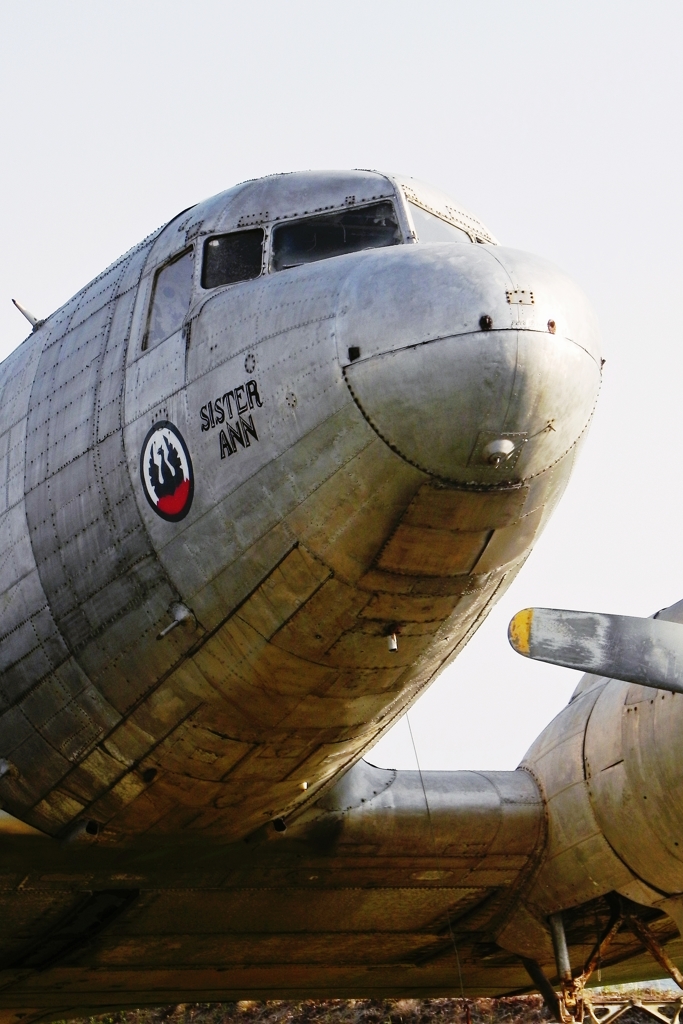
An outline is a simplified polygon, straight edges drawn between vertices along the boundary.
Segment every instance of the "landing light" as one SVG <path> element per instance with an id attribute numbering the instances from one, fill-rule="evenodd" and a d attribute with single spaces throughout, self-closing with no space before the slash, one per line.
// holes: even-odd
<path id="1" fill-rule="evenodd" d="M 511 439 L 507 438 L 492 440 L 484 449 L 483 454 L 488 463 L 494 466 L 497 466 L 504 461 L 508 459 L 515 449 L 515 444 Z"/>

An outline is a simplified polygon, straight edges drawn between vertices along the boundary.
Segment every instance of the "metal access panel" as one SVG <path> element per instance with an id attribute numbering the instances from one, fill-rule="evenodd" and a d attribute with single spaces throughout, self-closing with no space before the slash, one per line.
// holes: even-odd
<path id="1" fill-rule="evenodd" d="M 534 293 L 530 290 L 515 289 L 506 291 L 507 303 L 512 304 L 533 305 L 535 304 Z"/>

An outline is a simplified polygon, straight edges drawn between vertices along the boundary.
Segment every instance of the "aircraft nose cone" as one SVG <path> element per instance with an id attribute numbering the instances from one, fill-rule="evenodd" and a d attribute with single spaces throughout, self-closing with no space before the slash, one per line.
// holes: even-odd
<path id="1" fill-rule="evenodd" d="M 559 270 L 539 258 L 510 249 L 461 244 L 398 247 L 390 253 L 373 254 L 355 269 L 341 294 L 337 318 L 338 355 L 355 402 L 380 436 L 402 457 L 433 475 L 460 484 L 488 485 L 530 478 L 548 468 L 573 446 L 589 422 L 600 385 L 599 335 L 594 315 L 582 292 Z"/>

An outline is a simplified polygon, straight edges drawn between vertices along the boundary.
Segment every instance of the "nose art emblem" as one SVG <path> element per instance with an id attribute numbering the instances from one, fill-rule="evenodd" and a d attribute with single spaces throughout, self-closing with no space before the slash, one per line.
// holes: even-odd
<path id="1" fill-rule="evenodd" d="M 193 500 L 194 480 L 191 458 L 184 440 L 178 429 L 170 421 L 159 421 L 150 428 L 142 447 L 140 461 L 140 472 L 143 489 L 149 504 L 161 518 L 173 522 L 183 519 L 189 511 Z"/>

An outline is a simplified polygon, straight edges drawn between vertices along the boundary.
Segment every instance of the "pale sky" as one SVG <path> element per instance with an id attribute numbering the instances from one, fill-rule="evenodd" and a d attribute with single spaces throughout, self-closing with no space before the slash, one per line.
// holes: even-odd
<path id="1" fill-rule="evenodd" d="M 565 704 L 578 675 L 522 660 L 507 647 L 506 625 L 515 610 L 532 604 L 644 615 L 683 597 L 682 471 L 683 307 L 682 205 L 683 183 L 683 6 L 678 2 L 494 0 L 344 0 L 235 3 L 207 0 L 0 0 L 0 195 L 3 246 L 0 252 L 0 358 L 26 337 L 25 322 L 9 301 L 15 297 L 40 317 L 49 314 L 115 258 L 177 212 L 244 179 L 287 169 L 360 167 L 408 173 L 439 186 L 480 217 L 502 243 L 548 257 L 580 282 L 597 309 L 604 337 L 605 378 L 595 422 L 567 493 L 522 573 L 465 651 L 418 702 L 410 718 L 423 768 L 514 768 L 543 725 Z M 368 757 L 380 765 L 411 768 L 416 764 L 404 721 Z"/>

